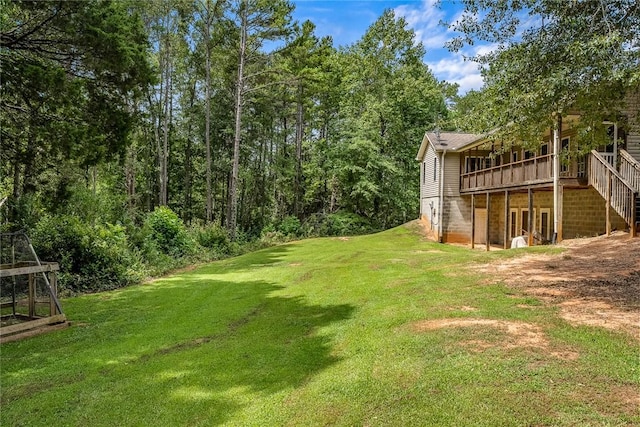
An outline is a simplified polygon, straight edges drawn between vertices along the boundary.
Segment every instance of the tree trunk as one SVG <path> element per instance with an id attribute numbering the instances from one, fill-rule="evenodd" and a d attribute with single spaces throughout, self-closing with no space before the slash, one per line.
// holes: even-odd
<path id="1" fill-rule="evenodd" d="M 184 179 L 184 198 L 183 221 L 190 224 L 192 219 L 192 179 L 191 175 L 192 163 L 192 120 L 188 118 L 187 134 L 185 150 Z M 195 79 L 190 89 L 191 90 L 189 104 L 189 108 L 192 112 L 195 101 L 196 83 Z"/>
<path id="2" fill-rule="evenodd" d="M 304 128 L 304 117 L 303 94 L 303 88 L 301 83 L 298 88 L 297 101 L 296 135 L 296 166 L 295 189 L 295 204 L 294 211 L 296 216 L 301 220 L 302 190 L 302 144 Z"/>
<path id="3" fill-rule="evenodd" d="M 231 239 L 235 241 L 235 236 L 237 217 L 237 192 L 239 169 L 242 109 L 244 89 L 244 70 L 247 39 L 247 10 L 248 6 L 246 0 L 241 1 L 241 24 L 240 29 L 241 33 L 239 58 L 238 63 L 238 72 L 236 88 L 235 115 L 235 124 L 233 156 L 231 182 L 229 187 L 229 216 L 227 226 Z"/>
<path id="4" fill-rule="evenodd" d="M 210 9 L 210 2 L 207 0 L 206 5 L 205 43 L 206 48 L 205 63 L 206 71 L 205 94 L 205 139 L 206 161 L 206 213 L 205 222 L 208 223 L 212 221 L 213 213 L 212 191 L 211 178 L 211 159 L 210 136 L 210 125 L 211 115 L 210 106 L 211 74 L 211 48 L 210 44 L 212 19 L 212 12 Z"/>

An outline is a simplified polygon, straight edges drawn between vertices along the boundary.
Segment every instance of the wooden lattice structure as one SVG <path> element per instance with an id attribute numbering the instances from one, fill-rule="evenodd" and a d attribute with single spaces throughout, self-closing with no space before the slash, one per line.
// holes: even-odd
<path id="1" fill-rule="evenodd" d="M 0 342 L 12 341 L 21 338 L 38 334 L 49 330 L 67 326 L 66 319 L 57 296 L 57 272 L 60 266 L 54 262 L 40 262 L 27 237 L 24 233 L 1 234 L 1 243 L 0 252 L 2 259 L 0 266 Z"/>

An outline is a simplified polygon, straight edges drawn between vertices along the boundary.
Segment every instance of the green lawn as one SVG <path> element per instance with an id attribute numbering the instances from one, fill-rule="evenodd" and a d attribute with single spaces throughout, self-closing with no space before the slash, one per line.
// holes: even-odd
<path id="1" fill-rule="evenodd" d="M 287 244 L 216 263 L 140 286 L 63 300 L 64 310 L 73 323 L 71 328 L 1 346 L 1 426 L 101 426 L 246 425 L 265 426 L 368 425 L 373 426 L 640 425 L 636 400 L 640 390 L 638 344 L 631 337 L 596 328 L 570 326 L 550 307 L 475 272 L 473 266 L 502 257 L 515 256 L 513 251 L 488 253 L 426 242 L 407 226 L 374 235 L 350 238 L 315 239 Z M 504 328 L 491 326 L 489 320 L 520 326 L 544 339 L 544 345 L 531 345 Z M 427 327 L 436 319 L 459 319 L 459 326 Z M 545 247 L 526 251 L 553 251 Z M 463 320 L 479 319 L 476 325 Z"/>

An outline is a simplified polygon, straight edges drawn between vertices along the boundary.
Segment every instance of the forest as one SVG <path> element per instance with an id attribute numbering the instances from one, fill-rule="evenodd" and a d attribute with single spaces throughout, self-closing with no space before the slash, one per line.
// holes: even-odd
<path id="1" fill-rule="evenodd" d="M 189 255 L 215 258 L 262 239 L 357 233 L 388 228 L 418 217 L 416 145 L 425 130 L 447 114 L 445 98 L 453 88 L 437 80 L 422 60 L 425 52 L 404 20 L 396 18 L 391 10 L 384 13 L 354 45 L 337 48 L 329 37 L 317 38 L 314 23 L 292 21 L 293 5 L 286 1 L 152 0 L 144 1 L 4 2 L 2 16 L 2 139 L 0 199 L 5 199 L 3 230 L 27 230 L 41 257 L 63 263 L 65 287 L 79 290 L 121 285 L 141 279 L 137 272 L 181 264 L 177 259 Z"/>
<path id="2" fill-rule="evenodd" d="M 545 0 L 489 6 L 478 0 L 464 0 L 468 18 L 457 22 L 463 38 L 451 41 L 451 50 L 480 38 L 501 44 L 492 53 L 475 59 L 482 65 L 486 88 L 459 99 L 456 85 L 438 80 L 424 62 L 425 50 L 405 20 L 387 9 L 355 44 L 336 47 L 330 37 L 317 37 L 313 22 L 297 22 L 292 18 L 293 4 L 285 0 L 168 0 L 0 1 L 0 6 L 0 192 L 3 231 L 26 230 L 41 258 L 62 263 L 61 287 L 71 292 L 121 287 L 190 263 L 211 260 L 293 238 L 363 233 L 390 228 L 418 217 L 418 170 L 415 154 L 425 130 L 436 128 L 487 130 L 518 118 L 516 125 L 505 128 L 525 139 L 542 126 L 548 128 L 547 113 L 582 106 L 584 111 L 605 114 L 599 106 L 640 82 L 638 67 L 638 4 L 628 0 L 611 1 L 607 11 L 598 0 L 587 0 L 573 4 Z M 547 18 L 545 26 L 517 35 L 512 15 L 526 7 Z M 478 7 L 493 7 L 494 14 L 477 15 Z"/>

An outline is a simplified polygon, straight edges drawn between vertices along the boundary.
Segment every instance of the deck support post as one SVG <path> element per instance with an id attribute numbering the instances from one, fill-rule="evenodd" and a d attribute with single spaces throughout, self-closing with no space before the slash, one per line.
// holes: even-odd
<path id="1" fill-rule="evenodd" d="M 606 174 L 606 179 L 607 183 L 606 192 L 606 200 L 605 204 L 606 210 L 606 235 L 609 236 L 611 235 L 611 217 L 610 213 L 611 205 L 611 191 L 612 183 L 611 172 L 607 167 Z"/>
<path id="2" fill-rule="evenodd" d="M 638 221 L 640 220 L 637 216 L 637 198 L 636 193 L 632 193 L 631 198 L 631 209 L 632 209 L 631 213 L 630 236 L 632 237 L 636 237 L 637 233 L 637 229 L 636 229 Z"/>
<path id="3" fill-rule="evenodd" d="M 51 293 L 54 295 L 50 295 L 50 316 L 55 316 L 53 315 L 61 314 L 57 309 L 55 302 L 55 297 L 57 297 L 57 276 L 55 270 L 48 273 Z"/>
<path id="4" fill-rule="evenodd" d="M 533 231 L 533 219 L 534 215 L 533 206 L 533 192 L 530 186 L 528 189 L 528 225 L 527 223 L 528 231 L 528 246 L 533 246 L 534 240 Z"/>
<path id="5" fill-rule="evenodd" d="M 509 191 L 505 190 L 504 213 L 504 226 L 503 247 L 504 249 L 508 249 L 509 227 Z"/>
<path id="6" fill-rule="evenodd" d="M 563 241 L 563 204 L 564 186 L 560 185 L 558 188 L 558 229 L 557 234 L 556 243 Z"/>
<path id="7" fill-rule="evenodd" d="M 475 194 L 472 194 L 471 197 L 471 248 L 474 249 L 475 241 L 474 243 L 475 237 Z"/>
<path id="8" fill-rule="evenodd" d="M 490 194 L 488 191 L 486 194 L 486 231 L 485 235 L 486 241 L 486 250 L 490 252 Z"/>
<path id="9" fill-rule="evenodd" d="M 562 116 L 557 112 L 557 121 L 553 128 L 553 176 L 554 222 L 554 228 L 553 243 L 558 243 L 561 239 L 561 210 L 560 206 L 561 192 L 559 183 L 560 165 L 559 163 L 560 159 L 560 138 L 562 130 L 561 128 L 562 124 Z"/>
<path id="10" fill-rule="evenodd" d="M 36 313 L 36 286 L 35 274 L 31 273 L 28 276 L 28 312 L 30 318 L 34 318 Z"/>

